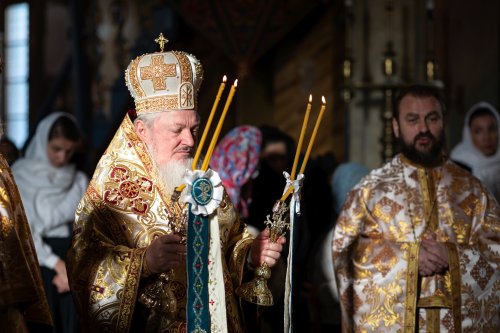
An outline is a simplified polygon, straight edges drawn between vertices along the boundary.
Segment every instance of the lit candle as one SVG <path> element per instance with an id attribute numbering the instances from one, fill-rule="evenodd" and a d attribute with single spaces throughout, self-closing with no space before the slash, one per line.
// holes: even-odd
<path id="1" fill-rule="evenodd" d="M 299 173 L 304 173 L 312 148 L 320 124 L 322 120 L 323 115 L 325 111 L 326 105 L 326 101 L 324 96 L 322 96 L 322 105 L 311 137 L 305 156 L 300 169 Z"/>
<path id="2" fill-rule="evenodd" d="M 298 143 L 294 160 L 290 178 L 295 181 L 295 177 L 299 158 L 302 147 L 306 129 L 307 128 L 308 120 L 310 115 L 312 99 L 312 95 L 310 93 L 309 100 L 309 101 L 307 105 L 302 127 L 300 134 Z"/>
<path id="3" fill-rule="evenodd" d="M 206 171 L 208 168 L 211 157 L 219 136 L 225 118 L 230 105 L 234 96 L 237 85 L 237 78 L 233 84 L 231 88 L 228 96 L 222 113 L 215 131 L 213 136 L 202 166 L 201 170 Z"/>
<path id="4" fill-rule="evenodd" d="M 213 120 L 214 115 L 221 97 L 222 93 L 225 88 L 225 86 L 227 79 L 226 75 L 224 75 L 223 79 L 220 86 L 214 102 L 208 119 L 198 146 L 192 163 L 192 170 L 195 170 L 197 166 L 200 155 L 204 144 L 210 127 Z"/>
<path id="5" fill-rule="evenodd" d="M 325 110 L 326 106 L 326 102 L 324 96 L 322 96 L 322 105 L 312 133 L 303 162 L 302 163 L 301 168 L 299 172 L 300 174 L 304 173 L 305 169 L 305 167 L 309 158 L 315 138 Z M 290 186 L 288 190 L 284 193 L 280 199 L 282 202 L 286 200 L 288 196 L 292 193 L 294 187 Z"/>

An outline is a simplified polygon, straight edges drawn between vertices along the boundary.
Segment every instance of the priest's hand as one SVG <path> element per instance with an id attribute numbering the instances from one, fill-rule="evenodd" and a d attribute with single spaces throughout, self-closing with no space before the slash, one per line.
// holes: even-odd
<path id="1" fill-rule="evenodd" d="M 64 293 L 69 291 L 70 290 L 69 286 L 68 279 L 65 262 L 63 260 L 59 259 L 56 264 L 54 268 L 56 274 L 52 280 L 52 283 L 56 286 L 58 293 Z"/>
<path id="2" fill-rule="evenodd" d="M 260 266 L 265 262 L 270 268 L 276 265 L 277 261 L 280 257 L 283 247 L 286 242 L 286 238 L 282 236 L 278 239 L 276 243 L 271 243 L 269 236 L 269 231 L 267 228 L 259 234 L 254 240 L 251 247 L 251 261 L 252 265 L 256 266 Z"/>
<path id="3" fill-rule="evenodd" d="M 147 270 L 152 274 L 162 273 L 179 266 L 181 261 L 181 258 L 185 256 L 186 252 L 186 248 L 185 244 L 181 244 L 181 236 L 174 234 L 170 234 L 168 235 L 163 235 L 158 237 L 147 247 L 144 260 L 146 261 Z"/>
<path id="4" fill-rule="evenodd" d="M 430 276 L 436 274 L 442 273 L 449 267 L 448 260 L 448 253 L 446 248 L 443 243 L 432 240 L 424 239 L 421 244 L 420 248 L 419 259 L 419 271 L 420 275 L 425 276 Z"/>

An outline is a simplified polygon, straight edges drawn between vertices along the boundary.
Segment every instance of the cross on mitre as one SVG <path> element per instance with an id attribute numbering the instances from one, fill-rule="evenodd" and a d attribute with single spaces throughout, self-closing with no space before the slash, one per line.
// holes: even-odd
<path id="1" fill-rule="evenodd" d="M 152 80 L 153 84 L 153 88 L 155 91 L 159 90 L 163 90 L 167 89 L 166 80 L 169 77 L 175 77 L 177 73 L 176 72 L 176 64 L 165 64 L 163 55 L 153 55 L 151 58 L 151 62 L 149 66 L 145 66 L 140 68 L 140 76 L 141 80 Z"/>

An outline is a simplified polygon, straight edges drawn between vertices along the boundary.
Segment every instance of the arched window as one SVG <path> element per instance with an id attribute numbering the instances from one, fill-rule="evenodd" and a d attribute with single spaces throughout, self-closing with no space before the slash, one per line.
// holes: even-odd
<path id="1" fill-rule="evenodd" d="M 29 6 L 27 2 L 21 2 L 7 6 L 4 12 L 5 16 L 5 29 L 4 70 L 3 77 L 5 97 L 4 105 L 5 107 L 5 124 L 3 124 L 5 133 L 19 148 L 23 145 L 28 135 L 29 117 Z"/>

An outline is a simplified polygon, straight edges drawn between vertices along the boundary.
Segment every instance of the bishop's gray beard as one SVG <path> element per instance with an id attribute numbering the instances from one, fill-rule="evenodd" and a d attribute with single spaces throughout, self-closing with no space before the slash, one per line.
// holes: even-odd
<path id="1" fill-rule="evenodd" d="M 179 161 L 173 161 L 160 165 L 156 161 L 158 160 L 156 147 L 153 142 L 152 147 L 147 147 L 149 151 L 152 158 L 153 162 L 156 166 L 158 171 L 158 179 L 165 190 L 167 195 L 171 195 L 174 191 L 176 187 L 182 184 L 182 180 L 186 172 L 186 170 L 191 169 L 193 158 L 190 158 Z"/>
<path id="2" fill-rule="evenodd" d="M 182 180 L 187 170 L 191 169 L 192 158 L 180 161 L 172 161 L 160 166 L 157 164 L 159 182 L 160 181 L 165 189 L 167 194 L 171 195 L 176 187 L 182 184 Z"/>

